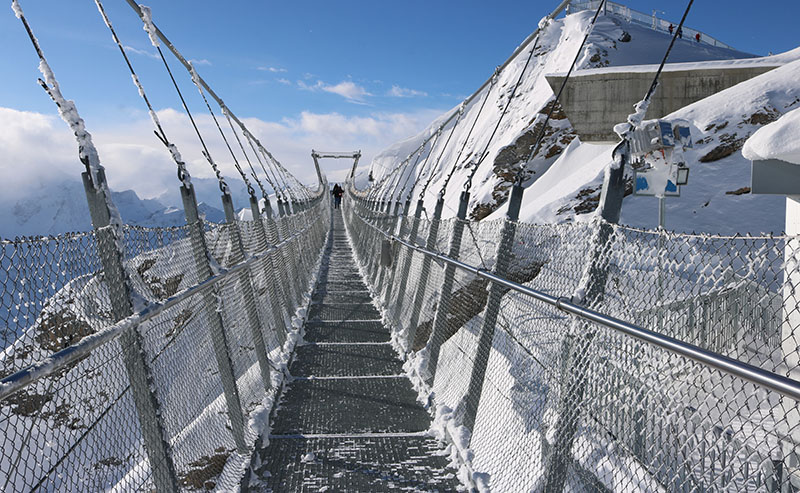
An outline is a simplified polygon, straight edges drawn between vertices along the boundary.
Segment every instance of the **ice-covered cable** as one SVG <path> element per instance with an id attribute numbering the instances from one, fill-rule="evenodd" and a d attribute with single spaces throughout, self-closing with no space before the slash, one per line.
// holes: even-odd
<path id="1" fill-rule="evenodd" d="M 471 187 L 473 177 L 484 160 L 488 155 L 488 150 L 503 120 L 507 113 L 511 103 L 516 95 L 517 91 L 521 84 L 536 50 L 541 35 L 537 34 L 536 38 L 523 67 L 515 84 L 497 121 L 495 126 L 486 143 L 483 150 L 479 155 L 478 159 L 474 164 L 470 173 L 464 184 L 464 190 L 469 191 Z M 549 17 L 545 17 L 539 24 L 539 33 L 547 27 L 550 21 Z"/>
<path id="2" fill-rule="evenodd" d="M 531 160 L 538 150 L 543 140 L 545 132 L 556 106 L 571 75 L 583 51 L 585 45 L 592 32 L 598 16 L 605 6 L 606 0 L 602 0 L 598 5 L 597 9 L 587 29 L 587 30 L 567 73 L 562 82 L 558 92 L 552 101 L 550 109 L 539 132 L 535 143 L 531 148 L 528 155 L 524 161 L 523 165 L 517 172 L 515 179 L 516 184 L 521 184 L 524 171 L 527 167 L 527 163 Z"/>
<path id="3" fill-rule="evenodd" d="M 439 193 L 443 196 L 453 172 L 458 165 L 462 155 L 471 136 L 490 96 L 491 90 L 496 86 L 498 72 L 496 70 L 495 75 L 492 79 L 490 84 L 486 89 L 486 94 L 482 101 L 475 118 L 472 123 L 468 132 L 456 157 L 452 164 L 451 170 L 446 178 L 444 183 Z M 420 195 L 420 199 L 422 199 L 434 175 L 434 170 L 433 170 Z"/>
<path id="4" fill-rule="evenodd" d="M 68 125 L 73 132 L 78 144 L 79 159 L 87 169 L 95 190 L 102 191 L 110 217 L 110 223 L 119 234 L 122 224 L 122 220 L 118 210 L 110 198 L 110 191 L 104 180 L 100 180 L 99 175 L 102 169 L 97 150 L 93 142 L 91 134 L 86 130 L 84 121 L 80 116 L 74 101 L 66 99 L 61 92 L 59 84 L 44 55 L 38 40 L 34 34 L 17 0 L 12 0 L 12 8 L 17 18 L 21 20 L 39 59 L 39 69 L 44 79 L 40 79 L 39 82 L 56 105 L 60 116 Z M 124 253 L 118 237 L 117 247 L 120 251 L 120 256 Z"/>
<path id="5" fill-rule="evenodd" d="M 634 106 L 634 112 L 628 116 L 626 122 L 615 125 L 614 130 L 621 138 L 625 139 L 630 132 L 639 126 L 644 119 L 651 100 L 652 96 L 657 88 L 659 79 L 668 58 L 679 34 L 682 32 L 682 28 L 693 3 L 693 0 L 689 1 L 677 28 L 674 32 L 657 71 L 645 97 Z"/>
<path id="6" fill-rule="evenodd" d="M 163 54 L 158 45 L 158 40 L 163 41 L 164 45 L 173 53 L 178 60 L 190 73 L 195 81 L 201 85 L 214 100 L 223 107 L 222 101 L 197 73 L 194 71 L 189 63 L 177 49 L 158 28 L 153 19 L 152 12 L 144 6 L 138 4 L 133 0 L 125 0 L 129 5 L 145 23 L 145 29 L 163 60 Z M 267 162 L 271 161 L 276 164 L 276 174 L 282 173 L 280 164 L 270 152 L 252 135 L 244 124 L 231 112 L 230 116 L 237 124 L 245 134 L 252 138 L 260 152 L 267 158 Z M 306 189 L 294 176 L 291 177 L 299 184 L 301 188 Z M 147 14 L 143 10 L 148 10 Z"/>
<path id="7" fill-rule="evenodd" d="M 142 84 L 137 76 L 124 47 L 116 33 L 111 22 L 106 13 L 100 0 L 94 0 L 104 22 L 110 31 L 113 39 L 117 45 L 130 72 L 132 80 L 137 89 L 139 95 L 144 101 L 148 109 L 150 117 L 156 128 L 156 134 L 160 141 L 164 144 L 177 166 L 179 179 L 186 188 L 191 188 L 191 178 L 181 155 L 176 146 L 169 141 L 161 123 L 148 98 Z"/>
<path id="8" fill-rule="evenodd" d="M 143 23 L 143 29 L 147 34 L 151 42 L 154 47 L 158 48 L 160 47 L 160 43 L 157 36 L 156 29 L 153 22 L 151 8 L 142 4 L 138 4 L 141 11 L 141 16 Z"/>
<path id="9" fill-rule="evenodd" d="M 258 176 L 254 167 L 233 124 L 229 115 L 225 112 L 224 112 L 230 128 L 247 162 L 251 172 L 253 179 L 256 181 L 257 185 L 262 192 L 262 195 L 266 197 L 266 192 L 262 183 Z M 231 151 L 231 152 L 233 156 L 233 152 Z M 227 139 L 226 142 L 227 145 Z"/>

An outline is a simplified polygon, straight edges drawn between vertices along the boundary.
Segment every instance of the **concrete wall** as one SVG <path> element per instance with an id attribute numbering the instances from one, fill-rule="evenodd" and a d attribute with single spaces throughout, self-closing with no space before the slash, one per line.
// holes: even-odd
<path id="1" fill-rule="evenodd" d="M 614 125 L 626 121 L 628 115 L 633 112 L 633 105 L 645 97 L 656 71 L 646 72 L 625 72 L 594 73 L 585 75 L 572 75 L 564 90 L 560 102 L 569 120 L 583 142 L 615 142 L 619 140 L 613 129 Z M 652 99 L 646 118 L 651 119 L 663 117 L 683 107 L 773 69 L 778 66 L 751 66 L 716 69 L 679 70 L 662 72 L 659 85 Z M 546 76 L 554 94 L 558 92 L 564 76 Z"/>

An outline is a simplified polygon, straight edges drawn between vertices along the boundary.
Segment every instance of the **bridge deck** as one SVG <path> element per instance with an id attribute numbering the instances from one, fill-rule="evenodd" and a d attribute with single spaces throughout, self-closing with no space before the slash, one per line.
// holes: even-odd
<path id="1" fill-rule="evenodd" d="M 335 210 L 332 240 L 327 251 L 306 327 L 305 344 L 299 347 L 290 369 L 292 380 L 281 399 L 278 411 L 274 418 L 268 445 L 255 453 L 244 491 L 379 491 L 400 489 L 415 491 L 454 491 L 458 483 L 439 442 L 424 434 L 430 424 L 430 416 L 417 402 L 410 382 L 402 373 L 402 364 L 389 343 L 389 330 L 382 325 L 379 313 L 371 303 L 371 297 L 356 267 L 351 248 L 345 233 L 340 211 Z"/>

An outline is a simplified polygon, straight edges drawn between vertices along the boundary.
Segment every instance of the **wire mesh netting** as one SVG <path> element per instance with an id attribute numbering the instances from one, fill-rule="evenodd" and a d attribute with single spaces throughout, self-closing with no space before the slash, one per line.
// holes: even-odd
<path id="1" fill-rule="evenodd" d="M 0 399 L 0 426 L 3 452 L 0 461 L 0 491 L 53 491 L 154 490 L 168 483 L 185 490 L 235 487 L 240 472 L 257 437 L 258 417 L 271 405 L 293 344 L 298 335 L 292 319 L 304 309 L 330 225 L 329 198 L 323 192 L 283 217 L 227 224 L 202 223 L 172 228 L 123 227 L 120 237 L 121 263 L 128 281 L 117 282 L 106 273 L 102 237 L 94 232 L 0 241 L 0 332 L 4 349 L 2 357 L 2 391 L 25 370 L 38 367 L 39 377 Z M 82 349 L 95 338 L 116 329 L 120 311 L 113 301 L 118 293 L 127 293 L 127 313 L 136 315 L 119 322 L 132 327 L 90 350 Z M 60 363 L 68 352 L 76 350 L 80 356 L 66 364 Z"/>
<path id="2" fill-rule="evenodd" d="M 344 218 L 359 261 L 382 306 L 397 347 L 407 353 L 407 363 L 443 437 L 461 450 L 461 463 L 472 472 L 472 481 L 496 491 L 800 491 L 798 456 L 800 413 L 793 399 L 598 324 L 585 321 L 467 269 L 456 268 L 431 255 L 386 239 L 388 234 L 481 270 L 501 270 L 501 277 L 557 298 L 569 299 L 601 313 L 780 375 L 800 380 L 800 238 L 780 236 L 738 236 L 688 235 L 638 229 L 598 222 L 554 225 L 426 219 L 377 212 L 369 201 L 350 192 L 344 206 Z M 505 251 L 500 247 L 505 236 L 514 240 Z"/>

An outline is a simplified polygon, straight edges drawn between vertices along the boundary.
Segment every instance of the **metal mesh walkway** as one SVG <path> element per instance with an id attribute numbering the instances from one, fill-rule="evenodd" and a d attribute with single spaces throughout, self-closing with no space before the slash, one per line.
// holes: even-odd
<path id="1" fill-rule="evenodd" d="M 383 326 L 366 286 L 357 269 L 339 210 L 334 212 L 334 226 L 306 326 L 305 345 L 299 347 L 290 371 L 293 378 L 282 398 L 273 422 L 268 444 L 254 454 L 250 472 L 243 489 L 251 491 L 380 491 L 397 489 L 419 491 L 454 491 L 459 484 L 440 443 L 425 434 L 430 425 L 430 416 L 418 403 L 410 382 L 402 372 L 402 364 L 389 343 L 389 330 Z"/>

